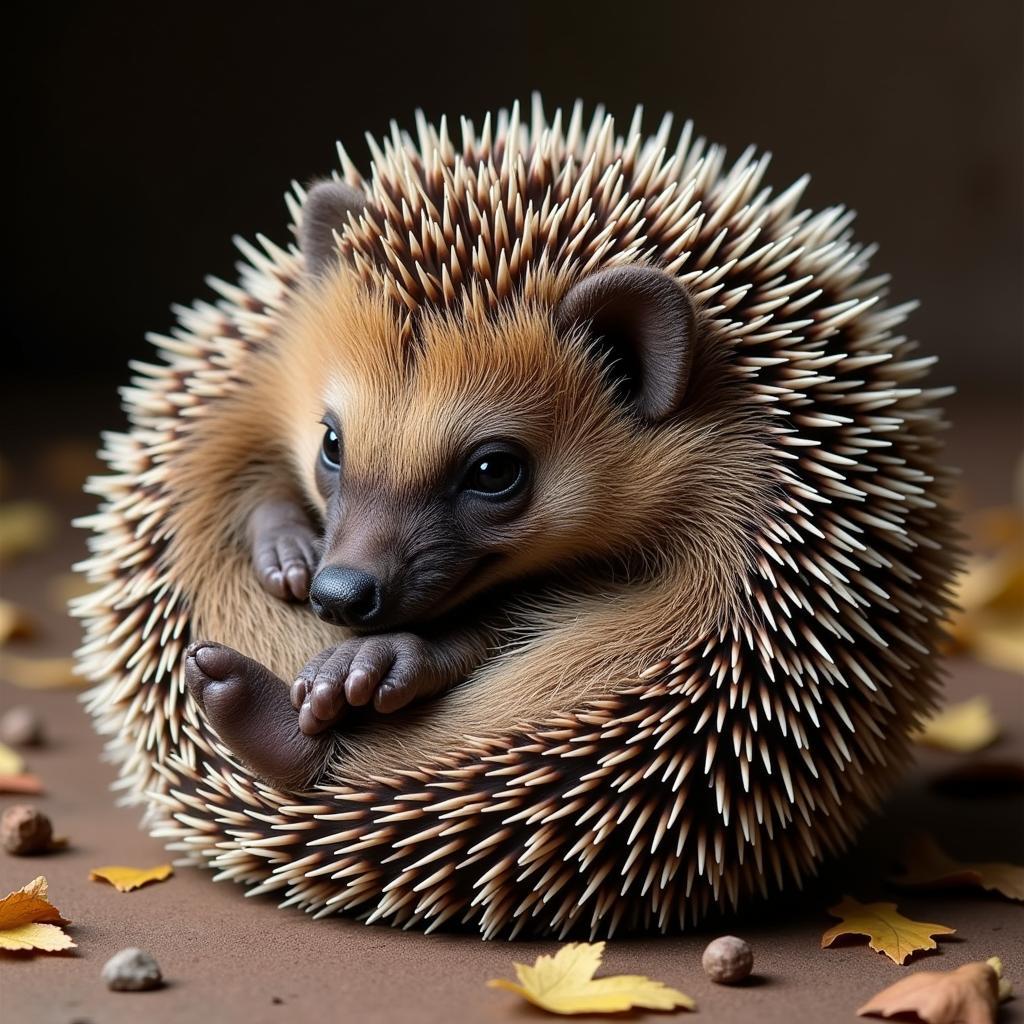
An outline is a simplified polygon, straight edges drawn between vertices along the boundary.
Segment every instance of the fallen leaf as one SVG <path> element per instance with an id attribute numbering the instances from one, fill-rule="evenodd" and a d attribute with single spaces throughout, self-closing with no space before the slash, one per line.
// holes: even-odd
<path id="1" fill-rule="evenodd" d="M 573 1014 L 589 1012 L 620 1012 L 636 1007 L 658 1010 L 669 1010 L 679 1007 L 695 1009 L 695 1001 L 683 993 L 640 975 L 624 975 L 596 978 L 592 977 L 602 962 L 605 942 L 592 943 L 572 943 L 565 945 L 553 956 L 539 955 L 532 967 L 513 963 L 520 984 L 503 979 L 494 979 L 487 982 L 488 986 L 513 991 L 540 1008 L 559 1014 Z"/>
<path id="2" fill-rule="evenodd" d="M 952 622 L 952 636 L 958 646 L 986 664 L 1012 671 L 1024 671 L 1024 516 L 1018 507 L 997 507 L 976 512 L 967 523 L 974 555 L 968 560 L 965 571 L 958 579 L 955 600 L 962 612 Z"/>
<path id="3" fill-rule="evenodd" d="M 0 794 L 13 794 L 36 795 L 44 793 L 43 783 L 39 777 L 30 773 L 22 773 L 20 774 L 0 774 Z"/>
<path id="4" fill-rule="evenodd" d="M 1009 985 L 1001 976 L 1002 968 L 1000 960 L 994 957 L 987 961 L 970 963 L 951 971 L 917 971 L 881 991 L 856 1012 L 861 1016 L 892 1017 L 896 1015 L 914 1014 L 913 1019 L 932 1024 L 995 1024 L 998 1002 L 1009 997 Z"/>
<path id="5" fill-rule="evenodd" d="M 906 846 L 903 859 L 907 869 L 905 873 L 890 880 L 902 886 L 923 887 L 973 886 L 1000 893 L 1010 899 L 1024 901 L 1024 866 L 998 862 L 960 862 L 948 856 L 929 835 L 919 833 L 910 839 Z"/>
<path id="6" fill-rule="evenodd" d="M 5 744 L 0 743 L 0 775 L 18 775 L 22 773 L 24 769 L 24 761 L 20 754 Z"/>
<path id="7" fill-rule="evenodd" d="M 119 891 L 126 893 L 150 883 L 166 880 L 173 875 L 173 867 L 169 864 L 164 864 L 155 867 L 142 869 L 126 866 L 108 866 L 92 869 L 89 876 L 90 880 L 99 881 L 106 881 Z"/>
<path id="8" fill-rule="evenodd" d="M 14 638 L 22 638 L 31 636 L 34 630 L 34 624 L 30 616 L 19 606 L 13 602 L 5 599 L 0 599 L 0 644 L 3 644 Z"/>
<path id="9" fill-rule="evenodd" d="M 913 953 L 938 947 L 932 936 L 953 934 L 956 930 L 943 925 L 913 921 L 899 914 L 896 904 L 883 902 L 864 904 L 845 896 L 838 905 L 829 908 L 828 913 L 840 919 L 841 923 L 826 931 L 821 938 L 821 948 L 828 948 L 839 938 L 850 935 L 868 936 L 870 949 L 883 953 L 896 963 L 902 966 Z"/>
<path id="10" fill-rule="evenodd" d="M 0 675 L 9 682 L 18 687 L 28 689 L 53 689 L 83 687 L 88 681 L 74 673 L 74 659 L 68 657 L 36 658 L 20 656 L 4 653 L 0 661 Z"/>
<path id="11" fill-rule="evenodd" d="M 23 501 L 0 504 L 0 562 L 6 562 L 20 555 L 39 550 L 47 544 L 55 532 L 55 518 L 49 507 L 38 502 Z"/>
<path id="12" fill-rule="evenodd" d="M 69 923 L 49 901 L 47 882 L 43 876 L 39 876 L 25 886 L 0 900 L 0 951 L 25 951 L 29 950 L 58 951 L 75 947 L 75 943 L 60 927 Z"/>
<path id="13" fill-rule="evenodd" d="M 920 744 L 951 752 L 966 753 L 976 752 L 992 744 L 1000 733 L 987 698 L 980 696 L 965 701 L 950 705 L 928 721 L 913 736 L 914 741 Z"/>
<path id="14" fill-rule="evenodd" d="M 978 613 L 974 623 L 971 648 L 974 655 L 980 660 L 993 667 L 1019 673 L 1024 671 L 1024 614 L 1019 608 L 1012 610 L 990 609 Z"/>

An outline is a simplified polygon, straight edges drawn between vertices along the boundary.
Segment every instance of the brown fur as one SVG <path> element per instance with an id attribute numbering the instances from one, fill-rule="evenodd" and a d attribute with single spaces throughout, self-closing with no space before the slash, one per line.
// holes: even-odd
<path id="1" fill-rule="evenodd" d="M 79 664 L 96 685 L 85 697 L 130 797 L 147 804 L 149 823 L 183 857 L 319 915 L 347 911 L 406 927 L 465 923 L 488 936 L 671 928 L 808 876 L 826 854 L 844 847 L 908 758 L 908 734 L 936 702 L 939 650 L 958 558 L 940 453 L 942 392 L 923 384 L 930 363 L 898 329 L 911 307 L 889 305 L 843 210 L 800 211 L 801 181 L 777 194 L 763 184 L 768 160 L 749 150 L 733 164 L 686 128 L 673 146 L 668 121 L 647 138 L 636 121 L 622 137 L 602 112 L 587 127 L 580 108 L 548 120 L 537 102 L 527 129 L 516 108 L 453 141 L 445 124 L 372 144 L 374 170 L 365 180 L 343 155 L 344 182 L 368 200 L 360 215 L 345 201 L 346 226 L 318 256 L 322 283 L 311 286 L 304 256 L 261 239 L 262 250 L 247 245 L 239 285 L 213 282 L 223 301 L 179 310 L 180 326 L 124 392 L 132 429 L 104 438 L 111 474 L 91 482 L 101 499 L 86 569 L 99 587 L 77 606 L 87 626 Z M 304 609 L 273 598 L 256 581 L 244 535 L 247 512 L 268 496 L 319 504 L 310 476 L 325 404 L 344 420 L 347 456 L 388 501 L 431 465 L 469 424 L 522 426 L 546 451 L 538 503 L 522 522 L 517 573 L 538 559 L 562 558 L 557 588 L 523 595 L 493 659 L 445 698 L 360 731 L 339 730 L 332 785 L 301 794 L 268 786 L 240 763 L 184 686 L 185 645 L 204 636 L 254 656 L 287 681 L 305 658 L 341 635 Z M 679 414 L 655 425 L 617 415 L 583 339 L 555 342 L 554 311 L 569 288 L 607 267 L 657 266 L 686 286 L 698 312 L 692 375 Z M 297 188 L 289 207 L 302 240 L 305 193 Z M 595 499 L 588 473 L 615 493 Z"/>
<path id="2" fill-rule="evenodd" d="M 555 301 L 514 305 L 491 317 L 434 311 L 424 318 L 412 357 L 389 301 L 343 268 L 307 289 L 272 346 L 254 366 L 249 386 L 190 453 L 198 493 L 176 530 L 175 560 L 183 580 L 205 577 L 194 608 L 194 633 L 237 647 L 288 680 L 316 650 L 349 635 L 314 618 L 307 609 L 281 604 L 262 593 L 248 564 L 239 529 L 254 501 L 278 487 L 300 488 L 311 507 L 322 505 L 312 474 L 324 407 L 343 416 L 347 472 L 389 494 L 428 481 L 459 441 L 515 432 L 536 453 L 540 468 L 532 507 L 518 524 L 512 578 L 562 565 L 561 584 L 520 615 L 517 641 L 442 700 L 356 735 L 339 734 L 335 764 L 339 776 L 403 767 L 403 751 L 415 748 L 416 758 L 448 751 L 465 735 L 499 732 L 549 711 L 571 709 L 634 677 L 645 666 L 726 621 L 740 593 L 739 577 L 749 566 L 745 527 L 768 502 L 760 417 L 743 400 L 712 335 L 699 341 L 691 401 L 669 422 L 651 427 L 623 415 L 583 337 L 568 345 L 556 336 L 550 317 Z M 645 582 L 615 578 L 613 560 L 600 575 L 573 567 L 577 559 L 630 554 L 646 559 Z"/>

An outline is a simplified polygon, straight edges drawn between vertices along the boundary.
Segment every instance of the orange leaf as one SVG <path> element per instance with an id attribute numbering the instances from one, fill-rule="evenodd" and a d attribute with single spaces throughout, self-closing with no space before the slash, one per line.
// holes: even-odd
<path id="1" fill-rule="evenodd" d="M 829 909 L 828 913 L 840 919 L 841 923 L 826 931 L 821 938 L 821 948 L 830 947 L 838 938 L 850 935 L 868 936 L 870 949 L 883 953 L 896 963 L 902 965 L 916 952 L 936 948 L 937 944 L 931 936 L 953 934 L 956 930 L 940 924 L 917 922 L 905 917 L 898 912 L 896 904 L 883 902 L 862 904 L 850 897 L 846 897 L 837 905 Z"/>
<path id="2" fill-rule="evenodd" d="M 163 864 L 151 868 L 143 869 L 126 866 L 108 866 L 92 869 L 89 876 L 90 880 L 101 881 L 106 881 L 121 892 L 128 892 L 150 883 L 166 880 L 173 875 L 173 867 L 169 864 Z"/>
<path id="3" fill-rule="evenodd" d="M 74 941 L 62 931 L 61 926 L 69 923 L 49 901 L 47 882 L 43 876 L 39 876 L 19 890 L 10 893 L 0 901 L 0 951 L 28 951 L 32 950 L 57 951 L 75 947 Z"/>
<path id="4" fill-rule="evenodd" d="M 948 856 L 931 837 L 919 832 L 907 844 L 904 856 L 907 872 L 890 880 L 902 886 L 921 887 L 974 886 L 997 892 L 1011 899 L 1024 901 L 1024 866 L 998 862 L 960 862 Z"/>
<path id="5" fill-rule="evenodd" d="M 918 971 L 882 990 L 857 1011 L 858 1015 L 886 1017 L 913 1014 L 915 1019 L 930 1024 L 994 1024 L 999 1000 L 1009 996 L 1009 986 L 1001 978 L 1001 964 L 997 957 L 985 962 L 970 963 L 952 971 Z"/>
<path id="6" fill-rule="evenodd" d="M 41 780 L 38 776 L 28 773 L 20 773 L 18 774 L 0 774 L 0 793 L 9 794 L 18 794 L 37 795 L 44 792 L 44 787 Z"/>

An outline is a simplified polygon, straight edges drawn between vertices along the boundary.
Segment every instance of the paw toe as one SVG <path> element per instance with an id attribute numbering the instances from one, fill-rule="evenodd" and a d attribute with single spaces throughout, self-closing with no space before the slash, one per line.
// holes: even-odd
<path id="1" fill-rule="evenodd" d="M 192 664 L 204 675 L 210 680 L 219 681 L 226 679 L 231 674 L 233 670 L 237 670 L 240 657 L 238 653 L 222 645 L 206 641 L 200 641 L 189 646 L 186 654 L 187 662 Z"/>

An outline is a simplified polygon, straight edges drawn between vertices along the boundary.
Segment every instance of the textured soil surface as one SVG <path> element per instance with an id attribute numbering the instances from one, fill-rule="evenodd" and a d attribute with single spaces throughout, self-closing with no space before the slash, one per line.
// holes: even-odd
<path id="1" fill-rule="evenodd" d="M 42 873 L 49 879 L 51 896 L 71 925 L 77 949 L 66 955 L 8 956 L 0 960 L 0 1017 L 6 1021 L 107 1024 L 193 1020 L 255 1023 L 280 1021 L 439 1022 L 539 1021 L 546 1016 L 506 992 L 487 989 L 486 979 L 512 975 L 512 964 L 555 949 L 556 943 L 484 943 L 472 935 L 420 935 L 338 918 L 316 922 L 296 911 L 278 911 L 270 898 L 244 899 L 241 889 L 193 868 L 181 868 L 170 881 L 127 894 L 88 880 L 89 868 L 107 864 L 155 865 L 168 859 L 160 845 L 137 828 L 138 811 L 116 807 L 109 786 L 116 776 L 72 691 L 41 692 L 16 689 L 5 682 L 0 684 L 0 711 L 15 703 L 31 705 L 46 718 L 50 745 L 28 755 L 29 768 L 45 780 L 47 795 L 31 799 L 52 817 L 56 832 L 71 839 L 68 851 L 43 857 L 17 858 L 0 854 L 0 889 L 4 894 Z M 990 697 L 1004 733 L 984 754 L 967 757 L 925 751 L 853 852 L 800 892 L 679 937 L 617 939 L 606 949 L 605 973 L 646 973 L 695 997 L 700 1021 L 827 1022 L 856 1020 L 855 1009 L 881 988 L 918 969 L 948 969 L 997 954 L 1022 997 L 1003 1006 L 1000 1021 L 1024 1021 L 1024 918 L 1020 906 L 976 891 L 909 892 L 884 883 L 904 835 L 916 828 L 928 829 L 950 853 L 963 859 L 1024 861 L 1021 791 L 1003 786 L 953 794 L 935 786 L 942 774 L 978 761 L 1024 761 L 1024 680 L 965 659 L 950 662 L 949 699 L 958 701 L 981 693 Z M 847 892 L 863 900 L 894 899 L 909 917 L 955 926 L 958 933 L 903 969 L 858 943 L 821 951 L 820 936 L 833 922 L 825 910 Z M 33 655 L 68 653 L 77 639 L 77 627 L 54 610 L 51 580 L 80 554 L 81 538 L 68 528 L 52 549 L 3 570 L 3 594 L 34 611 L 42 627 L 38 638 L 17 648 Z M 141 993 L 108 993 L 99 976 L 106 959 L 125 946 L 141 946 L 158 958 L 168 983 L 162 991 Z M 699 957 L 706 942 L 723 932 L 741 935 L 754 947 L 755 975 L 744 987 L 713 986 L 703 975 Z M 1005 462 L 995 455 L 984 428 L 962 452 L 980 504 L 1000 500 Z M 70 515 L 88 507 L 88 502 L 38 490 L 38 480 L 24 492 L 62 503 Z M 666 1015 L 638 1013 L 612 1017 L 631 1021 L 669 1019 Z M 0 795 L 0 807 L 26 799 Z"/>

